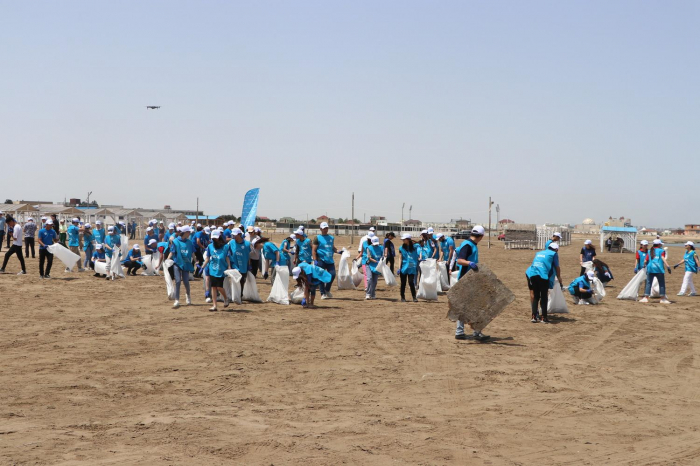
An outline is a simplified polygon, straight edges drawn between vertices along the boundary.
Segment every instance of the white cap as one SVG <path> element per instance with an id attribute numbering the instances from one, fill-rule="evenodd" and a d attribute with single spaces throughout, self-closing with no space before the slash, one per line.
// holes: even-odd
<path id="1" fill-rule="evenodd" d="M 298 228 L 298 229 L 303 231 L 305 227 L 302 225 L 301 224 Z"/>
<path id="2" fill-rule="evenodd" d="M 102 249 L 103 247 L 104 246 L 100 243 L 97 243 L 96 245 L 96 249 Z"/>
<path id="3" fill-rule="evenodd" d="M 181 220 L 180 222 L 179 220 L 177 223 L 178 226 L 181 226 L 182 224 Z"/>
<path id="4" fill-rule="evenodd" d="M 153 244 L 157 244 L 158 241 L 155 239 L 151 239 L 148 244 L 150 245 Z"/>
<path id="5" fill-rule="evenodd" d="M 171 223 L 168 225 L 168 229 L 175 229 L 175 225 L 176 227 L 175 223 Z"/>
<path id="6" fill-rule="evenodd" d="M 685 243 L 685 246 L 693 246 L 694 248 L 694 242 L 690 241 L 689 241 Z"/>
<path id="7" fill-rule="evenodd" d="M 555 236 L 559 238 L 561 238 L 561 234 L 560 232 L 557 232 L 553 233 L 553 236 Z"/>
<path id="8" fill-rule="evenodd" d="M 43 217 L 42 215 L 41 220 L 45 220 L 49 217 L 44 216 Z"/>
<path id="9" fill-rule="evenodd" d="M 401 237 L 402 240 L 408 239 L 412 239 L 412 235 L 409 233 L 404 233 Z"/>
<path id="10" fill-rule="evenodd" d="M 0 211 L 0 215 L 4 215 L 4 212 L 2 211 Z"/>
<path id="11" fill-rule="evenodd" d="M 222 232 L 224 231 L 224 228 L 220 226 L 215 230 Z"/>
<path id="12" fill-rule="evenodd" d="M 295 235 L 293 234 L 292 234 L 287 238 L 294 240 L 296 239 Z"/>
<path id="13" fill-rule="evenodd" d="M 192 230 L 190 226 L 186 225 L 182 227 L 181 230 L 182 233 L 191 232 Z"/>
<path id="14" fill-rule="evenodd" d="M 596 278 L 595 277 L 595 276 L 594 272 L 590 271 L 586 273 L 587 277 L 590 279 Z"/>
<path id="15" fill-rule="evenodd" d="M 234 224 L 236 223 L 232 220 L 231 220 L 227 222 L 227 225 L 232 226 L 236 225 Z"/>
<path id="16" fill-rule="evenodd" d="M 299 267 L 295 267 L 292 271 L 293 277 L 294 279 L 298 279 L 301 272 L 301 268 Z"/>
<path id="17" fill-rule="evenodd" d="M 244 234 L 243 233 L 243 231 L 239 228 L 234 228 L 232 231 L 232 235 L 235 236 Z"/>
<path id="18" fill-rule="evenodd" d="M 47 220 L 46 224 L 49 225 L 53 225 L 53 220 Z"/>
<path id="19" fill-rule="evenodd" d="M 434 231 L 433 227 L 429 227 L 427 230 L 428 233 L 430 234 L 434 233 Z"/>
<path id="20" fill-rule="evenodd" d="M 99 220 L 98 220 L 94 223 L 97 225 L 101 225 L 103 223 Z"/>
<path id="21" fill-rule="evenodd" d="M 428 230 L 426 229 L 425 229 L 421 231 L 421 235 L 426 234 L 428 234 Z"/>
<path id="22" fill-rule="evenodd" d="M 212 239 L 216 239 L 220 238 L 221 234 L 221 232 L 217 230 L 215 230 L 211 233 L 211 237 Z"/>
<path id="23" fill-rule="evenodd" d="M 78 218 L 74 218 L 73 217 L 72 222 L 75 223 L 79 222 L 79 219 Z"/>
<path id="24" fill-rule="evenodd" d="M 324 222 L 323 221 L 320 225 L 320 229 L 322 229 L 329 228 L 329 227 L 328 223 Z"/>
<path id="25" fill-rule="evenodd" d="M 299 230 L 294 231 L 294 234 L 297 235 L 303 236 L 304 234 L 303 230 L 297 229 Z"/>
<path id="26" fill-rule="evenodd" d="M 372 238 L 376 236 L 374 232 L 373 231 L 369 231 L 367 236 L 370 238 Z"/>
<path id="27" fill-rule="evenodd" d="M 436 235 L 436 239 L 439 239 L 445 236 L 444 235 L 443 233 L 439 233 Z"/>
<path id="28" fill-rule="evenodd" d="M 198 226 L 198 228 L 202 226 L 201 223 L 197 223 L 196 226 L 197 228 Z"/>
<path id="29" fill-rule="evenodd" d="M 89 223 L 85 223 L 84 226 L 84 228 L 91 228 L 91 225 Z"/>
<path id="30" fill-rule="evenodd" d="M 27 221 L 30 222 L 34 222 L 33 218 L 29 217 Z"/>
<path id="31" fill-rule="evenodd" d="M 559 249 L 559 245 L 555 242 L 552 242 L 549 246 L 550 249 L 557 250 Z"/>
<path id="32" fill-rule="evenodd" d="M 370 226 L 369 231 L 375 232 L 373 231 L 376 231 L 375 227 L 371 227 Z"/>
<path id="33" fill-rule="evenodd" d="M 208 226 L 204 228 L 204 232 L 208 234 L 212 233 L 211 232 L 210 226 L 209 228 Z"/>
<path id="34" fill-rule="evenodd" d="M 661 240 L 659 239 L 655 239 L 654 241 L 653 239 L 653 244 L 655 245 L 659 245 L 663 244 Z"/>
<path id="35" fill-rule="evenodd" d="M 483 236 L 485 234 L 485 230 L 483 226 L 479 225 L 477 225 L 472 228 L 471 233 L 473 235 L 479 236 Z"/>
<path id="36" fill-rule="evenodd" d="M 114 227 L 113 226 L 109 226 L 108 229 L 108 231 L 114 231 Z"/>
<path id="37" fill-rule="evenodd" d="M 134 244 L 133 249 L 138 250 L 140 250 L 140 248 L 138 244 Z M 150 242 L 149 243 L 150 245 Z"/>
<path id="38" fill-rule="evenodd" d="M 642 240 L 640 244 L 643 245 L 647 245 L 650 243 L 646 240 Z"/>
<path id="39" fill-rule="evenodd" d="M 254 227 L 254 232 L 258 233 L 262 231 L 261 230 L 259 227 Z"/>
<path id="40" fill-rule="evenodd" d="M 149 227 L 146 228 L 147 233 L 149 231 L 153 231 L 153 228 L 149 226 Z"/>
<path id="41" fill-rule="evenodd" d="M 378 245 L 379 243 L 379 238 L 375 236 L 371 238 L 373 239 L 371 240 L 373 245 Z"/>
<path id="42" fill-rule="evenodd" d="M 583 243 L 586 245 L 588 245 L 592 244 L 592 241 L 591 240 L 587 240 Z"/>
<path id="43" fill-rule="evenodd" d="M 182 232 L 182 228 L 181 226 L 177 226 L 176 229 L 177 232 Z"/>

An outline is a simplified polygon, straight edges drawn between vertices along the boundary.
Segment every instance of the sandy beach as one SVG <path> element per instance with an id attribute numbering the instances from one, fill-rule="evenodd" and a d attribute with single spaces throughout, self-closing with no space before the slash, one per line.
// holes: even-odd
<path id="1" fill-rule="evenodd" d="M 646 304 L 614 299 L 633 274 L 634 255 L 598 253 L 617 277 L 600 306 L 571 306 L 569 314 L 553 316 L 551 325 L 531 324 L 528 292 L 524 275 L 534 251 L 506 251 L 497 241 L 489 251 L 482 242 L 479 261 L 487 264 L 517 296 L 516 301 L 484 331 L 493 337 L 489 343 L 454 340 L 454 324 L 447 319 L 447 297 L 441 294 L 439 302 L 399 303 L 399 292 L 380 283 L 377 301 L 364 302 L 362 291 L 336 291 L 315 310 L 264 303 L 232 306 L 229 312 L 208 313 L 199 281 L 193 282 L 194 305 L 173 310 L 167 300 L 163 277 L 136 277 L 109 283 L 86 273 L 65 273 L 57 262 L 50 281 L 39 280 L 38 259 L 28 259 L 28 276 L 16 276 L 20 263 L 13 257 L 0 281 L 2 335 L 0 346 L 0 464 L 103 465 L 145 464 L 154 465 L 348 464 L 487 465 L 681 465 L 700 464 L 700 340 L 697 323 L 700 298 L 676 297 L 683 276 L 680 268 L 668 278 L 668 294 L 674 305 Z M 578 275 L 581 239 L 560 251 L 565 286 Z M 260 294 L 265 300 L 271 287 L 268 281 L 259 281 Z M 679 261 L 683 250 L 671 247 L 670 263 Z M 341 246 L 350 238 L 337 238 Z"/>

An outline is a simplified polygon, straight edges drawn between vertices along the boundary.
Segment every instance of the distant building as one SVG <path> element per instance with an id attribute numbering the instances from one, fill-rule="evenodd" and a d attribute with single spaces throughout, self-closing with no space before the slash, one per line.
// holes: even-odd
<path id="1" fill-rule="evenodd" d="M 404 220 L 404 225 L 409 226 L 415 226 L 419 227 L 422 226 L 422 222 L 420 220 L 410 219 L 405 221 Z"/>
<path id="2" fill-rule="evenodd" d="M 381 222 L 385 222 L 386 220 L 387 219 L 383 216 L 371 216 L 370 219 L 370 223 L 375 225 Z"/>
<path id="3" fill-rule="evenodd" d="M 500 224 L 509 224 L 516 223 L 513 220 L 509 219 L 503 219 L 498 222 Z"/>
<path id="4" fill-rule="evenodd" d="M 590 218 L 585 218 L 581 224 L 575 225 L 574 230 L 577 233 L 596 233 L 596 234 L 600 232 L 600 227 L 596 224 L 594 220 Z"/>
<path id="5" fill-rule="evenodd" d="M 324 214 L 316 219 L 316 223 L 319 224 L 323 222 L 325 222 L 329 223 L 330 218 Z"/>
<path id="6" fill-rule="evenodd" d="M 604 226 L 617 227 L 632 227 L 631 219 L 627 219 L 624 217 L 617 218 L 609 217 L 609 219 L 608 220 L 604 222 Z"/>
<path id="7" fill-rule="evenodd" d="M 289 224 L 297 223 L 297 220 L 291 217 L 283 217 L 279 219 L 278 223 Z"/>
<path id="8" fill-rule="evenodd" d="M 684 234 L 687 235 L 700 235 L 700 224 L 687 224 L 685 225 Z"/>
<path id="9" fill-rule="evenodd" d="M 467 229 L 469 228 L 471 224 L 471 220 L 465 219 L 459 219 L 454 222 L 454 223 L 458 229 Z"/>

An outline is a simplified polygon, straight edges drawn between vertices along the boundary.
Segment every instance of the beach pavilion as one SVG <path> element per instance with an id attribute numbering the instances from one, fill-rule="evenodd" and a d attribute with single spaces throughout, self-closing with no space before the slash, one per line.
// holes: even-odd
<path id="1" fill-rule="evenodd" d="M 615 239 L 620 238 L 624 241 L 624 245 L 620 252 L 628 251 L 626 252 L 634 252 L 636 249 L 637 229 L 633 227 L 618 227 L 602 226 L 600 233 L 600 250 L 603 252 L 607 238 Z"/>

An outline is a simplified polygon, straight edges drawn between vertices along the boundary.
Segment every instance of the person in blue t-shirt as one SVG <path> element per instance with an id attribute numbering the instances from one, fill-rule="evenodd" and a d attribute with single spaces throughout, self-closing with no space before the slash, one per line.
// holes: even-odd
<path id="1" fill-rule="evenodd" d="M 595 273 L 591 271 L 583 274 L 572 281 L 568 288 L 569 293 L 573 296 L 575 296 L 575 303 L 580 305 L 585 304 L 590 304 L 587 300 L 593 297 L 592 282 L 595 277 Z"/>
<path id="2" fill-rule="evenodd" d="M 83 228 L 83 249 L 85 253 L 85 258 L 83 266 L 84 269 L 88 269 L 90 266 L 92 255 L 94 251 L 95 241 L 95 237 L 92 231 L 92 226 L 88 223 L 86 223 Z"/>
<path id="3" fill-rule="evenodd" d="M 266 238 L 261 238 L 260 241 L 263 241 L 262 255 L 267 265 L 265 274 L 262 276 L 266 280 L 270 275 L 271 283 L 274 283 L 276 275 L 276 266 L 287 266 L 286 258 L 281 254 L 279 249 L 273 242 Z"/>
<path id="4" fill-rule="evenodd" d="M 200 278 L 203 271 L 202 266 L 204 262 L 204 256 L 203 258 L 204 251 L 208 243 L 207 239 L 203 236 L 205 235 L 203 227 L 201 224 L 196 224 L 196 231 L 193 236 L 192 240 L 194 244 L 194 252 L 196 264 L 194 275 L 195 278 Z"/>
<path id="5" fill-rule="evenodd" d="M 378 237 L 374 236 L 371 241 L 371 245 L 367 247 L 367 251 L 366 255 L 367 259 L 367 266 L 370 270 L 371 274 L 368 278 L 368 285 L 365 299 L 372 300 L 376 299 L 376 286 L 380 273 L 377 267 L 380 261 L 384 256 L 384 249 Z"/>
<path id="6" fill-rule="evenodd" d="M 315 308 L 314 304 L 316 292 L 316 288 L 322 283 L 327 283 L 330 281 L 331 277 L 329 272 L 313 264 L 305 262 L 302 262 L 292 270 L 292 276 L 297 282 L 297 286 L 304 290 L 304 296 L 301 305 L 306 308 Z"/>
<path id="7" fill-rule="evenodd" d="M 190 281 L 189 274 L 193 272 L 192 258 L 194 253 L 194 245 L 190 238 L 192 230 L 190 226 L 183 226 L 180 232 L 180 236 L 172 240 L 171 245 L 171 258 L 174 262 L 175 290 L 175 301 L 173 305 L 173 310 L 180 307 L 179 299 L 181 286 L 184 282 L 186 293 L 186 304 L 191 306 Z"/>
<path id="8" fill-rule="evenodd" d="M 118 228 L 110 226 L 108 229 L 104 244 L 106 259 L 107 275 L 105 278 L 108 280 L 113 280 L 117 277 L 111 270 L 111 265 L 113 260 L 119 260 L 119 256 L 114 256 L 114 249 L 121 247 L 121 240 Z"/>
<path id="9" fill-rule="evenodd" d="M 457 260 L 457 264 L 460 270 L 459 279 L 461 279 L 471 270 L 478 272 L 478 264 L 479 260 L 478 247 L 479 242 L 483 239 L 486 230 L 480 225 L 475 225 L 471 231 L 469 238 L 462 243 Z M 455 338 L 459 340 L 465 340 L 468 338 L 464 332 L 464 322 L 458 320 L 456 329 Z M 490 338 L 479 331 L 474 330 L 472 338 L 481 341 Z"/>
<path id="10" fill-rule="evenodd" d="M 51 220 L 47 220 L 43 229 L 40 230 L 38 234 L 39 250 L 39 255 L 40 261 L 39 265 L 40 273 L 40 277 L 46 279 L 50 279 L 50 273 L 53 261 L 53 254 L 46 247 L 53 245 L 57 240 L 58 236 L 54 228 L 54 222 Z M 47 264 L 45 270 L 44 268 L 45 260 Z"/>
<path id="11" fill-rule="evenodd" d="M 229 249 L 228 252 L 230 265 L 232 269 L 238 270 L 241 275 L 241 293 L 242 293 L 246 282 L 248 270 L 251 249 L 250 242 L 244 239 L 243 232 L 240 228 L 234 228 L 232 231 L 232 239 L 228 244 Z"/>
<path id="12" fill-rule="evenodd" d="M 81 221 L 77 218 L 73 218 L 72 223 L 67 229 L 68 245 L 70 250 L 74 253 L 80 257 L 81 253 L 80 248 L 80 238 L 79 236 L 82 231 L 79 225 Z M 78 265 L 78 271 L 82 272 L 85 270 L 82 263 L 79 258 Z M 67 267 L 66 270 L 68 272 L 71 270 Z"/>
<path id="13" fill-rule="evenodd" d="M 97 220 L 95 224 L 95 229 L 94 227 L 93 232 L 95 244 L 103 244 L 105 240 L 106 236 L 106 232 L 100 220 Z"/>
<path id="14" fill-rule="evenodd" d="M 437 242 L 442 252 L 442 261 L 444 261 L 449 272 L 450 264 L 455 251 L 455 247 L 454 238 L 448 237 L 441 233 L 437 233 Z M 449 273 L 448 278 L 449 280 Z"/>
<path id="15" fill-rule="evenodd" d="M 686 251 L 682 260 L 678 264 L 674 265 L 674 269 L 683 264 L 685 265 L 685 273 L 681 289 L 677 296 L 683 296 L 687 290 L 688 292 L 688 296 L 696 296 L 696 290 L 693 281 L 693 275 L 698 273 L 700 262 L 696 253 L 693 241 L 689 241 L 685 243 Z"/>
<path id="16" fill-rule="evenodd" d="M 582 249 L 580 253 L 580 261 L 581 269 L 580 276 L 584 275 L 587 269 L 583 266 L 584 262 L 592 262 L 593 258 L 596 256 L 596 252 L 591 240 L 586 240 Z"/>
<path id="17" fill-rule="evenodd" d="M 418 260 L 420 246 L 412 241 L 412 237 L 410 233 L 406 233 L 401 236 L 402 244 L 398 251 L 401 256 L 400 275 L 401 286 L 400 289 L 401 302 L 406 302 L 405 296 L 406 282 L 409 284 L 413 302 L 418 302 L 416 297 L 415 276 L 417 272 Z"/>
<path id="18" fill-rule="evenodd" d="M 325 221 L 320 224 L 321 235 L 315 237 L 312 244 L 312 259 L 314 264 L 329 272 L 331 279 L 328 283 L 320 283 L 321 299 L 327 299 L 332 298 L 331 287 L 336 275 L 334 259 L 334 254 L 338 253 L 337 249 L 334 245 L 334 236 L 328 234 L 329 226 Z"/>
<path id="19" fill-rule="evenodd" d="M 296 238 L 293 234 L 283 240 L 279 247 L 280 255 L 280 259 L 284 260 L 289 270 L 290 276 L 293 268 L 294 257 L 295 252 L 295 242 Z"/>
<path id="20" fill-rule="evenodd" d="M 557 232 L 555 232 L 554 234 L 553 232 L 552 238 L 548 240 L 545 244 L 545 248 L 543 249 L 547 250 L 552 243 L 555 242 L 558 244 L 561 239 L 561 233 Z"/>
<path id="21" fill-rule="evenodd" d="M 540 322 L 549 323 L 547 313 L 548 299 L 548 295 L 550 287 L 550 279 L 552 282 L 555 275 L 561 285 L 561 279 L 558 252 L 559 247 L 557 243 L 551 243 L 547 249 L 537 252 L 530 267 L 526 271 L 527 282 L 530 293 L 532 313 L 531 322 L 536 323 Z M 538 311 L 538 304 L 541 311 L 541 319 Z"/>
<path id="22" fill-rule="evenodd" d="M 663 247 L 663 242 L 658 238 L 653 241 L 652 248 L 646 258 L 646 264 L 647 278 L 644 297 L 639 301 L 642 303 L 647 303 L 651 293 L 654 279 L 657 280 L 659 287 L 659 293 L 661 297 L 660 304 L 671 304 L 666 295 L 665 276 L 666 269 L 671 274 L 671 269 L 666 260 L 666 253 Z"/>
<path id="23" fill-rule="evenodd" d="M 151 241 L 152 240 L 156 240 L 155 241 L 157 245 L 158 239 L 157 235 L 155 235 L 154 230 L 152 227 L 147 227 L 146 230 L 146 236 L 145 234 L 143 245 L 144 243 L 144 249 L 146 254 L 151 254 L 155 251 L 149 246 Z"/>
<path id="24" fill-rule="evenodd" d="M 95 245 L 95 250 L 91 257 L 90 268 L 94 270 L 96 262 L 106 262 L 106 258 L 105 249 L 103 244 L 99 243 Z M 94 273 L 94 277 L 100 277 L 104 278 L 107 275 L 102 275 L 98 273 Z"/>
<path id="25" fill-rule="evenodd" d="M 206 252 L 207 257 L 202 268 L 208 271 L 208 277 L 211 290 L 211 298 L 214 305 L 209 310 L 214 312 L 218 310 L 217 305 L 217 300 L 219 292 L 224 298 L 224 307 L 229 307 L 230 298 L 224 288 L 225 271 L 231 268 L 229 254 L 229 248 L 221 232 L 214 230 L 211 234 L 211 242 L 207 246 Z"/>
<path id="26" fill-rule="evenodd" d="M 297 265 L 302 262 L 312 263 L 313 259 L 312 254 L 312 244 L 310 239 L 306 237 L 304 230 L 298 230 L 294 232 L 296 237 L 296 241 L 297 255 L 296 254 Z"/>
<path id="27" fill-rule="evenodd" d="M 140 248 L 138 244 L 134 244 L 133 248 L 128 252 L 125 259 L 122 263 L 127 269 L 126 275 L 136 276 L 136 271 L 145 266 L 141 261 L 141 257 L 142 259 Z"/>

